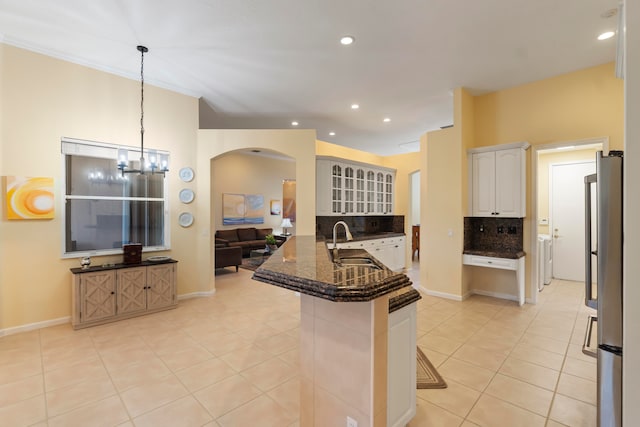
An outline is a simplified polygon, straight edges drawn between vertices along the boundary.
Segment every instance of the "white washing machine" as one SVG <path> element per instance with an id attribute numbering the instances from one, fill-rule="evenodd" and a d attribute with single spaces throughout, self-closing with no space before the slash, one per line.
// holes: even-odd
<path id="1" fill-rule="evenodd" d="M 544 286 L 550 284 L 552 279 L 552 241 L 551 236 L 543 234 L 538 234 L 538 289 L 541 290 Z"/>

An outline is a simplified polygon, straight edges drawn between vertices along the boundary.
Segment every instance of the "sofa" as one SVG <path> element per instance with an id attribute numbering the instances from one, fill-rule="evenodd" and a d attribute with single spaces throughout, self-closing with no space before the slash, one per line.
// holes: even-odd
<path id="1" fill-rule="evenodd" d="M 243 264 L 242 263 L 242 249 L 239 247 L 235 247 L 227 246 L 222 243 L 216 243 L 215 248 L 215 269 L 224 268 L 230 266 L 235 266 L 236 272 L 238 272 L 239 265 Z"/>
<path id="2" fill-rule="evenodd" d="M 268 234 L 273 234 L 272 228 L 265 228 L 257 229 L 253 227 L 241 228 L 221 230 L 217 230 L 215 234 L 215 242 L 216 246 L 221 245 L 232 247 L 240 247 L 242 250 L 242 257 L 249 257 L 252 250 L 260 249 L 264 249 L 266 245 L 265 238 Z M 275 236 L 278 248 L 287 240 L 283 237 Z"/>

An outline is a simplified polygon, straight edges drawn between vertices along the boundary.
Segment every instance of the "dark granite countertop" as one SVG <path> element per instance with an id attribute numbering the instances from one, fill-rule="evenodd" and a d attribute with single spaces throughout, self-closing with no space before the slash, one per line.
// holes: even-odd
<path id="1" fill-rule="evenodd" d="M 411 285 L 411 281 L 405 274 L 393 272 L 379 263 L 380 269 L 363 266 L 339 266 L 333 263 L 324 238 L 311 236 L 294 236 L 285 243 L 254 272 L 253 279 L 306 294 L 336 302 L 369 301 Z M 362 250 L 363 254 L 369 256 L 375 260 L 368 252 Z"/>
<path id="2" fill-rule="evenodd" d="M 465 249 L 462 254 L 476 255 L 481 256 L 501 258 L 514 259 L 518 259 L 525 256 L 527 254 L 523 251 L 496 250 Z"/>
<path id="3" fill-rule="evenodd" d="M 85 269 L 78 267 L 80 268 L 71 268 L 70 271 L 74 274 L 102 271 L 109 270 L 126 268 L 130 268 L 163 264 L 172 263 L 177 263 L 178 261 L 170 258 L 166 260 L 152 262 L 146 260 L 136 264 L 131 264 L 117 263 L 97 265 Z"/>

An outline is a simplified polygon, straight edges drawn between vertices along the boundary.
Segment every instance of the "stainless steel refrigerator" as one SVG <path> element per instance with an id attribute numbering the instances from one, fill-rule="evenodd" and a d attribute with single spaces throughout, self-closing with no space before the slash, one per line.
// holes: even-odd
<path id="1" fill-rule="evenodd" d="M 622 425 L 622 374 L 623 362 L 622 339 L 622 311 L 623 307 L 622 270 L 622 254 L 623 248 L 622 217 L 623 201 L 622 195 L 623 169 L 623 151 L 610 151 L 607 157 L 601 152 L 596 153 L 596 174 L 585 177 L 585 212 L 586 258 L 585 305 L 597 309 L 597 316 L 590 316 L 583 349 L 584 353 L 597 357 L 598 427 L 618 427 Z M 592 343 L 592 327 L 597 324 L 596 343 Z M 595 212 L 592 211 L 592 197 L 596 199 Z M 593 237 L 592 229 L 596 230 Z"/>

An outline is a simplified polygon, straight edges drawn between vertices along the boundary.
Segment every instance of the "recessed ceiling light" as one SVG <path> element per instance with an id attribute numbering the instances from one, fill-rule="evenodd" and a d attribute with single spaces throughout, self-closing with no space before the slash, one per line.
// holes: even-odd
<path id="1" fill-rule="evenodd" d="M 391 119 L 387 117 L 383 119 L 383 122 L 390 122 L 391 120 Z"/>
<path id="2" fill-rule="evenodd" d="M 300 124 L 296 121 L 292 121 L 291 124 L 293 126 L 297 126 Z"/>
<path id="3" fill-rule="evenodd" d="M 599 40 L 605 40 L 610 38 L 614 36 L 616 32 L 610 31 L 600 34 L 597 38 Z"/>
<path id="4" fill-rule="evenodd" d="M 337 134 L 334 132 L 329 132 L 330 137 L 331 136 L 335 136 Z"/>
<path id="5" fill-rule="evenodd" d="M 359 109 L 359 104 L 352 104 L 351 107 L 351 109 L 355 109 L 353 110 Z"/>
<path id="6" fill-rule="evenodd" d="M 340 38 L 340 43 L 343 45 L 351 45 L 355 40 L 354 36 L 346 35 Z"/>
<path id="7" fill-rule="evenodd" d="M 262 151 L 257 149 L 252 149 L 251 152 L 258 153 L 259 153 Z"/>

